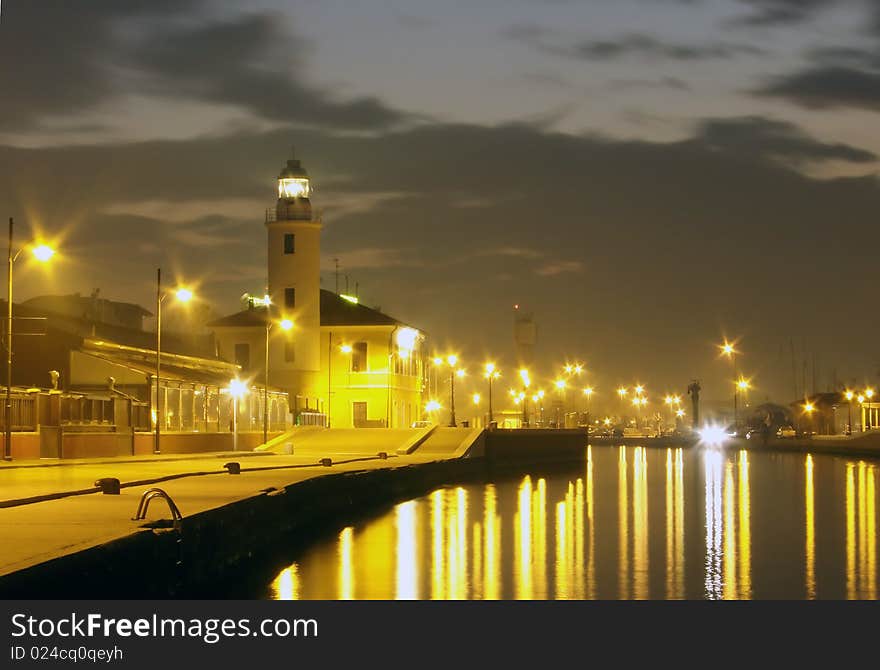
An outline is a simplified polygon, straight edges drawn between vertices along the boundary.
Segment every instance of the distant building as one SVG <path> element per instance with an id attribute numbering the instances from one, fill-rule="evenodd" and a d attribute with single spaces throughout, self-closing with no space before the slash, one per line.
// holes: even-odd
<path id="1" fill-rule="evenodd" d="M 65 316 L 77 321 L 87 323 L 97 323 L 135 330 L 143 330 L 143 318 L 153 316 L 150 312 L 139 305 L 125 302 L 114 301 L 99 297 L 100 292 L 97 288 L 89 297 L 83 297 L 79 293 L 68 295 L 49 295 L 32 298 L 21 303 L 23 307 L 60 316 Z"/>
<path id="2" fill-rule="evenodd" d="M 138 453 L 150 453 L 156 419 L 161 420 L 164 433 L 230 433 L 231 403 L 227 390 L 230 380 L 241 375 L 240 367 L 216 356 L 213 336 L 186 336 L 163 332 L 160 389 L 164 408 L 161 417 L 157 417 L 155 375 L 156 367 L 155 334 L 142 329 L 142 318 L 151 314 L 138 306 L 104 299 L 96 300 L 75 296 L 41 296 L 13 306 L 14 324 L 13 350 L 14 354 L 12 389 L 23 398 L 14 408 L 30 406 L 27 391 L 41 389 L 78 399 L 77 409 L 68 411 L 66 400 L 50 423 L 31 414 L 27 420 L 13 416 L 13 425 L 26 431 L 41 432 L 41 426 L 57 425 L 65 431 L 87 432 L 91 430 L 146 433 Z M 253 392 L 242 400 L 239 425 L 240 432 L 254 431 L 262 437 L 262 392 Z M 286 427 L 288 416 L 287 395 L 281 391 L 269 388 L 271 431 Z M 137 412 L 126 417 L 125 413 L 101 414 L 91 409 L 120 398 L 130 399 Z M 75 453 L 79 456 L 115 455 L 114 446 L 98 453 L 85 448 Z M 39 453 L 45 456 L 60 455 L 60 450 L 43 443 Z M 167 440 L 166 448 L 188 450 Z M 134 453 L 126 442 L 123 453 Z"/>

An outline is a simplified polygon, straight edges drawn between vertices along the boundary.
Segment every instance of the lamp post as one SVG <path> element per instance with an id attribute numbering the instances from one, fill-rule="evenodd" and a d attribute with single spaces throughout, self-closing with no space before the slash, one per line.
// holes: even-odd
<path id="1" fill-rule="evenodd" d="M 233 451 L 237 451 L 238 437 L 238 421 L 237 417 L 238 411 L 238 402 L 248 391 L 247 385 L 239 379 L 234 379 L 230 381 L 229 392 L 233 400 Z"/>
<path id="2" fill-rule="evenodd" d="M 522 426 L 526 429 L 529 425 L 527 403 L 527 397 L 528 389 L 531 383 L 529 370 L 525 368 L 521 368 L 519 371 L 519 375 L 523 385 L 523 391 L 521 395 L 523 406 Z"/>
<path id="3" fill-rule="evenodd" d="M 456 368 L 459 359 L 456 355 L 452 354 L 447 357 L 446 362 L 450 367 L 450 420 L 449 427 L 456 427 L 457 425 L 455 411 L 455 380 L 456 376 L 460 377 L 464 377 L 465 373 L 464 369 Z"/>
<path id="4" fill-rule="evenodd" d="M 588 386 L 582 391 L 586 397 L 587 409 L 586 423 L 589 428 L 591 418 L 591 414 L 590 405 L 591 397 L 594 392 L 594 387 Z"/>
<path id="5" fill-rule="evenodd" d="M 735 431 L 738 427 L 738 393 L 739 387 L 737 365 L 737 354 L 738 352 L 733 344 L 725 340 L 724 344 L 719 345 L 722 355 L 727 357 L 733 363 L 734 381 L 734 427 Z"/>
<path id="6" fill-rule="evenodd" d="M 156 310 L 157 316 L 156 341 L 156 373 L 155 377 L 156 391 L 156 418 L 154 444 L 154 453 L 159 455 L 160 451 L 160 427 L 163 416 L 160 394 L 161 354 L 161 315 L 162 305 L 168 293 L 162 291 L 161 272 L 161 268 L 157 268 L 157 306 Z M 192 291 L 185 288 L 178 288 L 175 292 L 176 299 L 183 303 L 189 302 L 193 296 Z"/>
<path id="7" fill-rule="evenodd" d="M 263 412 L 263 444 L 266 444 L 268 440 L 268 417 L 269 413 L 268 408 L 269 363 L 270 359 L 269 354 L 270 332 L 275 324 L 271 319 L 270 304 L 266 304 L 265 352 L 264 369 Z M 278 324 L 284 331 L 290 331 L 293 327 L 293 322 L 286 318 L 279 321 Z M 328 414 L 328 426 L 329 424 L 329 412 Z M 329 389 L 328 391 L 328 400 L 329 398 Z M 332 339 L 332 332 L 330 336 Z"/>
<path id="8" fill-rule="evenodd" d="M 488 421 L 490 425 L 494 421 L 493 412 L 493 380 L 500 378 L 500 373 L 496 368 L 495 364 L 490 362 L 485 365 L 485 371 L 484 375 L 488 381 Z"/>
<path id="9" fill-rule="evenodd" d="M 13 361 L 13 264 L 20 254 L 22 249 L 13 254 L 13 231 L 14 221 L 10 216 L 9 221 L 8 240 L 7 311 L 7 323 L 6 338 L 7 360 L 5 415 L 5 425 L 4 460 L 8 461 L 12 460 L 11 444 L 12 430 L 11 422 L 12 418 L 12 401 L 11 396 Z M 47 262 L 54 254 L 54 250 L 43 243 L 30 248 L 35 259 L 41 262 Z"/>
<path id="10" fill-rule="evenodd" d="M 564 427 L 560 425 L 560 406 L 562 410 L 563 420 L 564 422 L 565 410 L 565 392 L 567 387 L 565 379 L 558 379 L 554 381 L 554 385 L 558 393 L 558 397 L 562 400 L 558 400 L 556 406 L 556 428 L 558 429 Z"/>
<path id="11" fill-rule="evenodd" d="M 853 391 L 847 390 L 845 393 L 845 397 L 848 403 L 848 420 L 847 429 L 844 434 L 851 435 L 852 433 L 852 401 L 855 395 Z"/>
<path id="12" fill-rule="evenodd" d="M 620 419 L 623 423 L 624 417 L 623 418 L 624 407 L 624 399 L 628 393 L 628 389 L 625 387 L 618 387 L 617 392 L 619 399 L 619 403 Z"/>

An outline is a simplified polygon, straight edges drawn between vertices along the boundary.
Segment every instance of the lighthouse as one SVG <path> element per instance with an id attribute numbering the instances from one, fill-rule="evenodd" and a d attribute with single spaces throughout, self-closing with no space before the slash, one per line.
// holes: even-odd
<path id="1" fill-rule="evenodd" d="M 322 223 L 313 213 L 310 198 L 311 182 L 307 172 L 298 159 L 290 158 L 277 177 L 278 196 L 275 208 L 267 210 L 265 222 L 267 230 L 268 291 L 275 319 L 290 319 L 295 326 L 289 337 L 275 337 L 270 340 L 269 356 L 274 384 L 288 391 L 292 410 L 319 409 L 316 405 L 319 394 L 318 381 L 320 366 L 320 239 Z"/>

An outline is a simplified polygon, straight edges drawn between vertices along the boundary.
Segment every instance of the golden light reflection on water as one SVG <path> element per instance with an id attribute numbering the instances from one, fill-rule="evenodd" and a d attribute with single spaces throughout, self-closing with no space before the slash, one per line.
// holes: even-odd
<path id="1" fill-rule="evenodd" d="M 877 540 L 876 529 L 876 466 L 860 461 L 856 463 L 848 463 L 846 467 L 846 595 L 847 599 L 877 599 L 877 580 L 876 557 Z"/>
<path id="2" fill-rule="evenodd" d="M 633 457 L 633 598 L 638 599 L 649 599 L 648 516 L 647 466 L 645 449 L 641 447 L 635 447 Z"/>
<path id="3" fill-rule="evenodd" d="M 353 527 L 347 527 L 339 534 L 339 600 L 349 600 L 354 598 L 353 544 Z"/>
<path id="4" fill-rule="evenodd" d="M 629 544 L 628 525 L 629 509 L 626 452 L 626 447 L 619 447 L 618 464 L 618 592 L 618 598 L 625 599 L 630 598 L 629 589 L 629 576 L 628 553 Z"/>
<path id="5" fill-rule="evenodd" d="M 282 570 L 273 582 L 270 587 L 272 598 L 278 600 L 296 600 L 299 598 L 298 593 L 298 565 L 294 562 L 292 565 Z"/>
<path id="6" fill-rule="evenodd" d="M 409 501 L 395 506 L 397 542 L 396 551 L 396 598 L 402 600 L 411 600 L 419 598 L 418 585 L 419 581 L 416 545 L 417 535 L 416 501 Z"/>
<path id="7" fill-rule="evenodd" d="M 777 477 L 751 480 L 751 469 L 761 470 L 769 455 L 742 452 L 665 450 L 622 448 L 587 450 L 585 469 L 561 475 L 525 476 L 512 482 L 439 489 L 422 498 L 395 505 L 386 515 L 340 531 L 321 552 L 307 553 L 275 576 L 267 590 L 276 599 L 327 598 L 469 599 L 532 598 L 665 598 L 840 597 L 877 599 L 877 470 L 874 464 L 791 454 L 791 474 L 804 482 L 803 498 L 780 497 Z M 753 574 L 786 566 L 786 575 L 803 568 L 800 594 L 772 590 L 791 587 L 791 580 L 762 577 L 757 595 L 752 588 Z M 760 546 L 760 542 L 793 533 L 804 532 L 798 542 Z M 685 543 L 694 542 L 691 555 L 697 552 L 688 578 Z M 792 517 L 805 519 L 796 529 L 776 525 Z M 844 513 L 833 513 L 832 501 L 844 499 Z M 685 505 L 697 505 L 687 527 Z M 685 468 L 699 468 L 687 479 Z M 753 522 L 761 532 L 753 536 Z"/>
<path id="8" fill-rule="evenodd" d="M 743 599 L 751 599 L 752 595 L 751 578 L 751 503 L 749 461 L 747 451 L 741 450 L 738 455 L 739 467 L 739 541 L 738 545 L 739 553 L 739 576 L 740 584 L 739 597 Z"/>
<path id="9" fill-rule="evenodd" d="M 586 598 L 591 599 L 596 598 L 595 569 L 595 525 L 593 479 L 593 470 L 592 451 L 590 446 L 587 451 L 586 492 L 586 497 L 588 532 L 588 537 L 586 577 Z"/>
<path id="10" fill-rule="evenodd" d="M 806 597 L 811 600 L 816 598 L 815 555 L 815 510 L 813 460 L 811 455 L 807 454 L 805 462 L 805 518 L 806 522 L 805 535 L 805 583 Z"/>
<path id="11" fill-rule="evenodd" d="M 484 580 L 484 595 L 486 599 L 496 600 L 500 598 L 500 587 L 501 524 L 497 511 L 497 497 L 495 485 L 489 484 L 485 488 L 484 505 L 485 546 L 484 553 L 485 559 Z"/>
<path id="12" fill-rule="evenodd" d="M 720 599 L 723 594 L 722 589 L 723 579 L 721 562 L 722 558 L 722 550 L 721 539 L 722 500 L 721 485 L 723 456 L 720 452 L 713 450 L 708 450 L 704 452 L 705 484 L 705 596 L 709 599 Z"/>

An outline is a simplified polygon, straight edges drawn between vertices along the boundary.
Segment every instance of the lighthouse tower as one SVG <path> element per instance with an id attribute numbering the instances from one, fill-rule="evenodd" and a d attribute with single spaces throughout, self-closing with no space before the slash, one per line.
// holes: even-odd
<path id="1" fill-rule="evenodd" d="M 288 337 L 271 332 L 269 350 L 270 366 L 273 384 L 288 391 L 291 410 L 295 413 L 306 409 L 320 411 L 318 385 L 320 361 L 320 246 L 321 220 L 313 216 L 310 198 L 310 178 L 298 159 L 291 158 L 278 176 L 278 198 L 275 208 L 266 212 L 266 224 L 268 235 L 268 291 L 272 305 L 273 319 L 291 319 L 295 325 Z"/>

